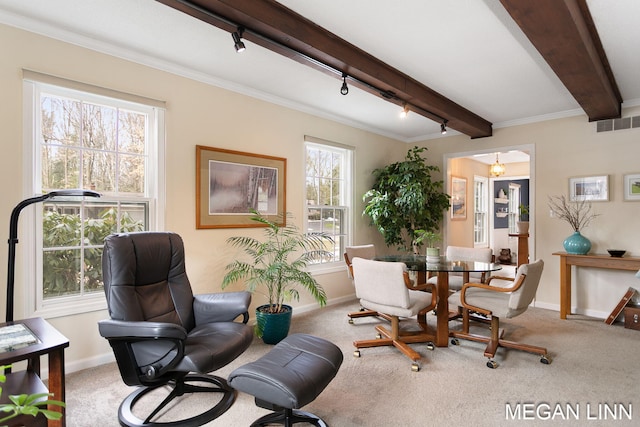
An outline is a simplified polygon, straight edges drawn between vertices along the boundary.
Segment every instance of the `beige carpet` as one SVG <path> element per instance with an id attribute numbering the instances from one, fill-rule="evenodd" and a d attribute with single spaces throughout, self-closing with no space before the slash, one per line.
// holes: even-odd
<path id="1" fill-rule="evenodd" d="M 443 424 L 483 426 L 546 425 L 577 426 L 640 425 L 640 412 L 638 356 L 640 352 L 640 331 L 627 330 L 619 323 L 609 327 L 602 320 L 573 315 L 569 320 L 560 320 L 557 312 L 531 308 L 520 317 L 503 322 L 509 338 L 547 347 L 552 360 L 550 365 L 540 364 L 538 356 L 513 350 L 499 350 L 496 359 L 500 366 L 495 371 L 486 367 L 482 344 L 461 340 L 461 345 L 429 351 L 423 343 L 412 346 L 425 357 L 421 372 L 411 372 L 409 360 L 393 348 L 362 349 L 362 358 L 353 358 L 353 340 L 374 338 L 376 319 L 357 319 L 355 326 L 347 323 L 346 313 L 358 308 L 357 302 L 328 307 L 316 312 L 295 316 L 292 331 L 309 333 L 329 339 L 343 350 L 345 358 L 338 375 L 322 394 L 303 410 L 318 414 L 332 427 L 368 426 L 388 426 L 419 427 Z M 117 411 L 119 404 L 132 389 L 123 384 L 114 363 L 67 376 L 67 427 L 118 426 Z M 255 407 L 252 396 L 240 394 L 235 404 L 221 417 L 207 425 L 236 427 L 246 426 L 269 411 Z M 252 346 L 234 363 L 217 372 L 225 378 L 235 367 L 264 355 L 271 347 L 255 339 Z M 192 405 L 207 404 L 190 400 L 179 406 L 188 413 Z M 452 329 L 460 326 L 452 322 Z"/>

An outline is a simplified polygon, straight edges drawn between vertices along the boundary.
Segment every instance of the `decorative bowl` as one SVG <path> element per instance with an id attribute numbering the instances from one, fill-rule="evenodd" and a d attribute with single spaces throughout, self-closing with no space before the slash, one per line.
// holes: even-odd
<path id="1" fill-rule="evenodd" d="M 626 252 L 626 250 L 611 249 L 607 249 L 607 252 L 613 257 L 622 257 Z"/>

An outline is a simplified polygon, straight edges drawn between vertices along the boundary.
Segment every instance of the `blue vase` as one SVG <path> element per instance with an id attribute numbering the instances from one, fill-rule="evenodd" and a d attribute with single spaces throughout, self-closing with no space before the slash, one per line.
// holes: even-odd
<path id="1" fill-rule="evenodd" d="M 585 255 L 590 251 L 591 247 L 591 242 L 578 231 L 575 231 L 573 234 L 564 240 L 563 244 L 565 251 L 569 254 Z"/>
<path id="2" fill-rule="evenodd" d="M 292 312 L 292 307 L 288 305 L 283 305 L 286 311 L 279 313 L 267 313 L 268 305 L 264 305 L 256 308 L 256 335 L 261 338 L 265 344 L 276 344 L 286 337 L 288 334 L 291 322 Z"/>

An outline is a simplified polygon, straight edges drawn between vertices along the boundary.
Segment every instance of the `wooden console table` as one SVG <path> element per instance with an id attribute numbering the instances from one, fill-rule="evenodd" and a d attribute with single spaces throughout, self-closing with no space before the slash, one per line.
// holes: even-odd
<path id="1" fill-rule="evenodd" d="M 640 270 L 640 257 L 612 257 L 607 254 L 594 254 L 580 255 L 568 254 L 565 252 L 555 252 L 552 254 L 560 257 L 560 319 L 566 319 L 567 315 L 571 313 L 571 266 L 577 266 L 598 268 L 631 271 L 636 271 Z"/>
<path id="2" fill-rule="evenodd" d="M 0 365 L 10 365 L 16 362 L 27 360 L 27 371 L 13 372 L 7 375 L 7 381 L 2 391 L 3 400 L 12 394 L 27 394 L 47 392 L 46 388 L 40 379 L 40 356 L 48 355 L 48 392 L 53 393 L 52 399 L 65 402 L 65 382 L 64 349 L 69 346 L 69 340 L 42 318 L 29 318 L 0 324 L 0 327 L 19 324 L 26 326 L 37 338 L 37 342 L 21 348 L 0 352 Z M 48 420 L 48 426 L 64 427 L 66 424 L 64 407 L 51 406 L 47 409 L 61 412 L 63 416 L 61 420 Z M 39 424 L 34 418 L 29 416 L 28 425 Z"/>

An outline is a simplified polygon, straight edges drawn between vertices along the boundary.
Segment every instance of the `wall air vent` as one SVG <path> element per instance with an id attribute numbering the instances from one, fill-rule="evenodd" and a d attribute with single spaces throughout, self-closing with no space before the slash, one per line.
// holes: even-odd
<path id="1" fill-rule="evenodd" d="M 640 128 L 640 116 L 634 116 L 632 117 L 626 117 L 615 119 L 611 119 L 601 120 L 596 122 L 596 130 L 598 133 L 603 132 L 614 131 L 633 128 Z"/>

